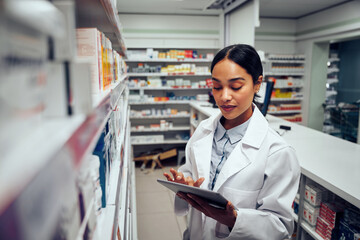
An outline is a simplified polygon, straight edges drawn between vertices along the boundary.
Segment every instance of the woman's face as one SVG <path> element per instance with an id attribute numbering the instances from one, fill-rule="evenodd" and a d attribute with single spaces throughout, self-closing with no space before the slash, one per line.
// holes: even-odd
<path id="1" fill-rule="evenodd" d="M 259 89 L 262 80 L 262 76 L 259 77 L 259 82 L 254 86 L 252 76 L 243 68 L 234 62 L 228 59 L 223 59 L 215 65 L 212 72 L 213 90 L 213 95 L 215 100 L 225 119 L 223 124 L 226 129 L 229 129 L 245 122 L 252 116 L 252 103 L 254 95 Z"/>

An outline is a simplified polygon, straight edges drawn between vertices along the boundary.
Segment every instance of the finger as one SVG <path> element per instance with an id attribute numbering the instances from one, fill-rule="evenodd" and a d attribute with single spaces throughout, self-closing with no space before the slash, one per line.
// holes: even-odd
<path id="1" fill-rule="evenodd" d="M 229 201 L 228 200 L 226 207 L 226 211 L 231 212 L 235 217 L 236 219 L 237 215 L 237 212 L 234 205 Z"/>
<path id="2" fill-rule="evenodd" d="M 174 178 L 175 179 L 176 179 L 177 173 L 177 171 L 175 169 L 171 168 L 170 171 L 172 174 Z"/>
<path id="3" fill-rule="evenodd" d="M 167 178 L 168 181 L 173 181 L 172 177 L 167 173 L 162 174 Z"/>
<path id="4" fill-rule="evenodd" d="M 195 187 L 200 187 L 200 185 L 204 182 L 205 178 L 203 177 L 199 178 L 194 184 Z"/>
<path id="5" fill-rule="evenodd" d="M 209 216 L 209 214 L 206 210 L 206 209 L 203 208 L 202 205 L 201 205 L 196 201 L 192 198 L 189 196 L 192 194 L 186 194 L 187 198 L 187 202 L 193 207 L 199 211 L 204 213 L 207 216 Z"/>
<path id="6" fill-rule="evenodd" d="M 236 209 L 235 208 L 231 202 L 229 201 L 228 201 L 226 206 L 226 210 L 228 211 L 232 211 Z"/>
<path id="7" fill-rule="evenodd" d="M 193 186 L 194 184 L 194 183 L 193 179 L 189 176 L 185 179 L 186 184 L 190 186 Z"/>
<path id="8" fill-rule="evenodd" d="M 184 182 L 185 181 L 184 176 L 182 172 L 178 172 L 176 176 L 176 180 L 179 181 Z"/>

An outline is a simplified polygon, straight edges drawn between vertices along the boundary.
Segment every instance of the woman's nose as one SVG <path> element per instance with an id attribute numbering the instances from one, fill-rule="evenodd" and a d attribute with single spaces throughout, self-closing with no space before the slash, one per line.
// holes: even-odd
<path id="1" fill-rule="evenodd" d="M 231 94 L 229 90 L 229 89 L 224 88 L 222 94 L 222 99 L 224 102 L 232 100 L 231 99 Z"/>

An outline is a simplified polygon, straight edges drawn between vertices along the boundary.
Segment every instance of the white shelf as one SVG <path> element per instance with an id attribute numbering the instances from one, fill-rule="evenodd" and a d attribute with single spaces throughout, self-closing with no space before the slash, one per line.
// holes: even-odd
<path id="1" fill-rule="evenodd" d="M 186 114 L 188 115 L 170 115 L 154 116 L 133 116 L 129 118 L 132 119 L 162 119 L 166 118 L 165 119 L 169 118 L 173 119 L 174 118 L 189 118 L 190 116 L 190 114 Z"/>
<path id="2" fill-rule="evenodd" d="M 283 102 L 287 101 L 285 102 L 294 101 L 300 101 L 304 98 L 272 98 L 271 97 L 270 102 Z"/>
<path id="3" fill-rule="evenodd" d="M 289 114 L 296 113 L 300 113 L 303 111 L 299 110 L 284 110 L 280 111 L 268 111 L 268 114 Z"/>
<path id="4" fill-rule="evenodd" d="M 190 130 L 190 127 L 188 126 L 183 126 L 179 127 L 176 127 L 164 129 L 159 129 L 161 128 L 155 129 L 147 128 L 140 130 L 132 129 L 131 132 L 135 133 L 152 132 L 163 132 L 180 131 L 185 131 Z"/>
<path id="5" fill-rule="evenodd" d="M 297 88 L 301 88 L 304 86 L 288 86 L 278 87 L 274 86 L 274 89 L 289 89 L 289 88 L 293 89 Z"/>
<path id="6" fill-rule="evenodd" d="M 130 87 L 129 90 L 150 90 L 148 91 L 153 90 L 209 90 L 213 88 L 207 88 L 209 87 L 203 88 L 183 87 Z"/>
<path id="7" fill-rule="evenodd" d="M 121 95 L 124 90 L 126 86 L 124 79 L 127 78 L 127 75 L 123 75 L 121 78 L 122 80 L 112 84 L 108 89 L 98 94 L 93 94 L 92 96 L 93 104 L 93 108 L 95 108 L 99 106 L 101 102 L 105 100 L 106 98 L 110 97 L 111 94 L 113 94 L 113 96 L 111 96 L 114 100 L 111 102 L 117 102 L 117 101 Z"/>
<path id="8" fill-rule="evenodd" d="M 305 75 L 305 72 L 298 73 L 292 72 L 280 72 L 282 73 L 278 72 L 265 72 L 264 75 L 267 76 L 301 76 Z"/>
<path id="9" fill-rule="evenodd" d="M 124 61 L 131 63 L 130 62 L 166 62 L 166 63 L 171 62 L 175 62 L 179 63 L 186 62 L 205 63 L 209 63 L 213 61 L 209 59 L 193 59 L 189 58 L 181 59 L 163 59 L 157 58 L 159 59 L 146 58 L 146 56 L 143 57 L 145 58 L 133 59 L 128 59 Z"/>
<path id="10" fill-rule="evenodd" d="M 76 22 L 77 28 L 91 28 L 95 27 L 105 34 L 109 38 L 112 43 L 112 47 L 124 56 L 126 50 L 120 29 L 122 28 L 114 1 L 110 0 L 75 0 L 76 18 Z"/>
<path id="11" fill-rule="evenodd" d="M 327 81 L 328 84 L 334 84 L 339 82 L 340 81 L 336 78 L 328 78 Z"/>
<path id="12" fill-rule="evenodd" d="M 77 116 L 69 118 L 49 120 L 42 123 L 41 126 L 34 127 L 24 136 L 17 140 L 16 147 L 8 148 L 6 152 L 2 153 L 2 158 L 0 162 L 0 212 L 10 204 L 33 178 L 53 157 L 58 151 L 64 147 L 73 134 L 81 125 L 85 121 L 85 116 Z M 36 151 L 33 149 L 39 149 Z"/>
<path id="13" fill-rule="evenodd" d="M 265 59 L 267 60 L 263 60 L 262 62 L 267 63 L 299 63 L 301 64 L 305 63 L 305 60 L 273 60 Z"/>
<path id="14" fill-rule="evenodd" d="M 130 105 L 153 105 L 170 104 L 188 104 L 192 101 L 188 100 L 170 100 L 168 101 L 151 102 L 129 102 Z"/>
<path id="15" fill-rule="evenodd" d="M 333 58 L 329 58 L 329 60 L 327 61 L 332 62 L 336 62 L 340 61 L 340 59 L 335 57 Z"/>
<path id="16" fill-rule="evenodd" d="M 211 73 L 194 73 L 190 74 L 184 73 L 135 73 L 131 72 L 126 74 L 130 77 L 140 77 L 157 76 L 178 76 L 176 77 L 184 76 L 188 77 L 193 76 L 211 76 Z"/>
<path id="17" fill-rule="evenodd" d="M 316 240 L 324 240 L 320 235 L 315 232 L 314 228 L 310 227 L 310 225 L 303 221 L 301 223 L 301 227 Z"/>
<path id="18" fill-rule="evenodd" d="M 337 95 L 337 91 L 333 90 L 328 90 L 330 91 L 326 91 L 326 97 L 328 97 L 332 96 Z"/>
<path id="19" fill-rule="evenodd" d="M 190 122 L 191 126 L 194 126 L 192 127 L 197 128 L 199 124 L 198 121 L 192 119 Z"/>
<path id="20" fill-rule="evenodd" d="M 327 70 L 327 74 L 330 74 L 335 72 L 339 72 L 339 69 L 335 67 L 333 68 L 328 68 Z"/>
<path id="21" fill-rule="evenodd" d="M 111 169 L 109 180 L 109 193 L 107 201 L 107 205 L 115 205 L 116 203 L 116 195 L 117 193 L 119 176 L 121 168 L 120 167 L 120 150 L 116 158 L 112 164 Z"/>
<path id="22" fill-rule="evenodd" d="M 115 205 L 110 205 L 105 208 L 102 208 L 102 212 L 101 212 L 100 216 L 98 216 L 97 226 L 94 233 L 93 239 L 96 240 L 111 240 L 112 238 L 114 223 L 116 207 Z"/>
<path id="23" fill-rule="evenodd" d="M 144 142 L 136 143 L 132 143 L 130 144 L 134 146 L 139 145 L 156 145 L 173 144 L 185 144 L 189 141 L 187 140 L 183 140 L 171 139 L 167 139 L 161 142 Z"/>

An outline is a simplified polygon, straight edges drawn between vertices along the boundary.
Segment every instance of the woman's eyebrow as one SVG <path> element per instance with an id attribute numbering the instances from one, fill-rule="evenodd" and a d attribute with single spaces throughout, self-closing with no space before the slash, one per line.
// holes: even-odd
<path id="1" fill-rule="evenodd" d="M 245 79 L 241 77 L 237 77 L 239 78 L 234 78 L 227 80 L 230 82 L 237 81 L 238 80 L 245 81 Z M 221 81 L 213 77 L 212 76 L 212 80 L 216 81 L 217 82 L 221 82 Z"/>

